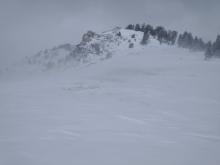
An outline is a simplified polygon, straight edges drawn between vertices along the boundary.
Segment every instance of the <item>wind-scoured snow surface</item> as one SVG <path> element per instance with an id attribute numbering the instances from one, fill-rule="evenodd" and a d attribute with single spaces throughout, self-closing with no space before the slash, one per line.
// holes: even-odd
<path id="1" fill-rule="evenodd" d="M 127 40 L 121 43 L 118 48 L 112 46 L 114 51 L 103 46 L 103 50 L 107 50 L 100 59 L 105 59 L 66 69 L 52 69 L 48 71 L 20 77 L 18 73 L 13 77 L 2 76 L 0 83 L 0 164 L 5 165 L 106 165 L 219 165 L 220 161 L 220 79 L 219 75 L 220 67 L 220 60 L 205 61 L 202 53 L 194 53 L 181 49 L 164 45 L 160 45 L 153 38 L 147 46 L 140 46 L 141 33 L 124 31 L 122 33 L 123 38 L 129 37 L 131 33 L 136 33 L 137 43 L 130 41 L 135 43 L 133 49 L 129 49 Z M 110 51 L 111 57 L 105 58 Z M 75 50 L 73 46 L 69 46 L 70 50 Z M 45 64 L 39 61 L 40 66 Z M 62 56 L 69 56 L 64 54 L 62 51 Z"/>

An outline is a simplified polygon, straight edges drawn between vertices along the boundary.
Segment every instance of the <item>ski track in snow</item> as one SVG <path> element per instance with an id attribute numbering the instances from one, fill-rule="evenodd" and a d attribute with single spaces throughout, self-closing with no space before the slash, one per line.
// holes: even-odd
<path id="1" fill-rule="evenodd" d="M 142 124 L 140 125 L 144 124 L 144 125 L 147 123 L 142 120 L 130 117 L 122 115 L 118 115 L 117 117 L 122 120 L 127 120 L 125 121 L 131 122 L 135 124 Z"/>

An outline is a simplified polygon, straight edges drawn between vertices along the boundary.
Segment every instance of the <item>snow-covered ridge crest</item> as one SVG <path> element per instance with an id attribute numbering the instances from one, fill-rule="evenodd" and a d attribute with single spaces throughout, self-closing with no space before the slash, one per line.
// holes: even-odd
<path id="1" fill-rule="evenodd" d="M 89 31 L 82 36 L 82 40 L 78 45 L 66 44 L 55 47 L 51 49 L 47 49 L 39 52 L 35 55 L 27 58 L 28 64 L 34 65 L 38 65 L 46 69 L 52 68 L 57 66 L 66 65 L 75 65 L 75 64 L 92 62 L 109 58 L 117 52 L 127 50 L 129 51 L 130 48 L 134 48 L 140 46 L 140 43 L 143 37 L 143 32 L 138 32 L 117 27 L 111 30 L 107 31 L 100 34 L 94 33 L 96 32 Z"/>

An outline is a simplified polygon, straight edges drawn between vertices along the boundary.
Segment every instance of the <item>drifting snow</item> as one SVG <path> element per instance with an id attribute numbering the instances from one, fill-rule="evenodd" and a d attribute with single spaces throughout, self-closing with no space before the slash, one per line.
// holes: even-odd
<path id="1" fill-rule="evenodd" d="M 1 78 L 0 85 L 0 164 L 15 165 L 58 165 L 62 164 L 91 165 L 113 165 L 162 165 L 196 165 L 218 165 L 220 161 L 220 85 L 219 71 L 220 67 L 220 61 L 204 61 L 202 53 L 190 53 L 184 50 L 159 44 L 151 38 L 151 43 L 147 46 L 135 45 L 133 49 L 128 49 L 128 42 L 121 43 L 119 49 L 114 51 L 112 58 L 97 63 L 93 65 L 83 65 L 79 67 L 66 70 L 53 70 L 35 76 L 9 80 Z M 122 36 L 130 36 L 130 31 L 122 30 Z M 136 39 L 138 44 L 142 34 L 138 33 Z"/>

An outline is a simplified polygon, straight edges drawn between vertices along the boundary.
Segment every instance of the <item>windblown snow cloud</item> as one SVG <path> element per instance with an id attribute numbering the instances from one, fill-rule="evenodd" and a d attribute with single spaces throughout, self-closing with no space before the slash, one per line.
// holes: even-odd
<path id="1" fill-rule="evenodd" d="M 155 25 L 162 25 L 180 31 L 187 30 L 191 31 L 195 34 L 203 37 L 207 40 L 213 40 L 220 29 L 220 22 L 217 21 L 220 13 L 220 0 L 160 0 L 137 0 L 133 1 L 129 0 L 95 0 L 91 1 L 87 0 L 40 0 L 36 1 L 24 0 L 0 0 L 0 18 L 1 22 L 0 39 L 0 48 L 1 52 L 0 56 L 2 63 L 4 63 L 12 59 L 30 55 L 41 49 L 68 42 L 76 42 L 80 40 L 82 33 L 88 30 L 93 30 L 99 32 L 117 26 L 124 26 L 130 23 L 139 23 L 146 22 Z"/>

